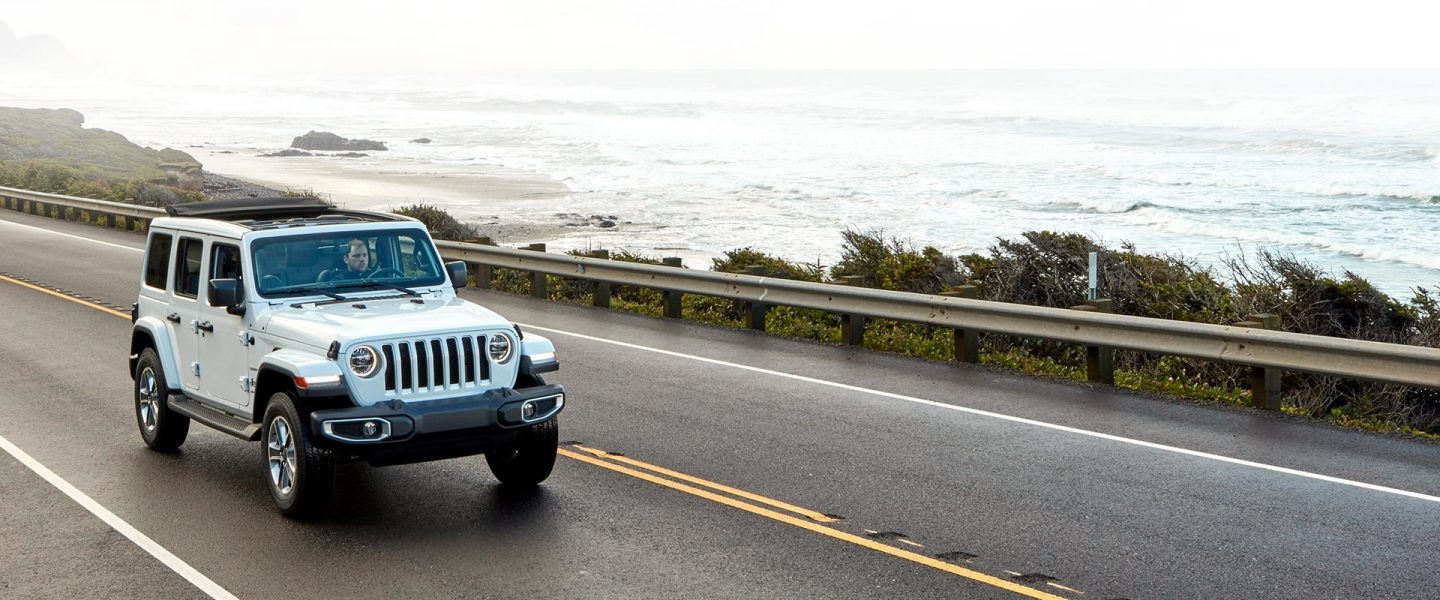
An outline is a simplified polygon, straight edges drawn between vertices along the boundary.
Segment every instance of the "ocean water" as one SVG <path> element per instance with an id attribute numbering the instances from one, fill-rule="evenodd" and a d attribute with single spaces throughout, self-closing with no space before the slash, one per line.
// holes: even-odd
<path id="1" fill-rule="evenodd" d="M 315 129 L 392 142 L 392 151 L 337 164 L 349 169 L 489 175 L 522 174 L 554 178 L 571 190 L 563 197 L 498 199 L 454 206 L 463 217 L 575 223 L 558 247 L 617 247 L 658 254 L 678 250 L 708 253 L 749 246 L 796 260 L 835 263 L 843 229 L 871 229 L 954 253 L 983 251 L 997 239 L 1041 229 L 1091 234 L 1113 245 L 1130 241 L 1141 251 L 1180 254 L 1215 267 L 1224 278 L 1224 258 L 1263 247 L 1290 253 L 1336 272 L 1352 270 L 1394 295 L 1440 280 L 1440 72 L 1220 71 L 1071 71 L 835 72 L 509 72 L 147 84 L 94 81 L 41 81 L 0 92 L 0 105 L 77 107 L 95 127 L 114 129 L 144 144 L 237 149 L 285 147 L 293 136 Z M 602 229 L 577 216 L 614 216 L 619 227 Z M 421 135 L 436 140 L 429 146 L 403 143 Z"/>

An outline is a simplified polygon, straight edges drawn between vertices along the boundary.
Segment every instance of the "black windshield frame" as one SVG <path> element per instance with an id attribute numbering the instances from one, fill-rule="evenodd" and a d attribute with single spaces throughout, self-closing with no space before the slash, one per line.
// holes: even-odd
<path id="1" fill-rule="evenodd" d="M 269 236 L 254 239 L 249 245 L 248 253 L 254 275 L 252 279 L 257 297 L 269 299 L 285 299 L 344 291 L 365 291 L 355 283 L 367 281 L 411 288 L 420 288 L 446 284 L 447 276 L 443 264 L 427 231 L 416 227 L 388 227 L 372 229 L 328 231 L 291 235 Z M 343 254 L 349 247 L 349 240 L 357 238 L 366 241 L 370 256 L 369 278 L 351 278 L 320 281 L 320 277 L 330 271 L 340 270 L 345 265 Z M 291 254 L 301 255 L 299 260 L 292 260 Z"/>

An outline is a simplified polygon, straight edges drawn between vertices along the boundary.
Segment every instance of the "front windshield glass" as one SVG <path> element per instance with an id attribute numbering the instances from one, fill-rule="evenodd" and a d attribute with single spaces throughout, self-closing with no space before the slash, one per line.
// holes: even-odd
<path id="1" fill-rule="evenodd" d="M 254 241 L 251 248 L 259 295 L 266 297 L 289 297 L 305 295 L 327 295 L 357 290 L 438 285 L 445 281 L 445 276 L 428 234 L 418 229 L 396 229 L 392 230 L 370 230 L 265 238 Z"/>

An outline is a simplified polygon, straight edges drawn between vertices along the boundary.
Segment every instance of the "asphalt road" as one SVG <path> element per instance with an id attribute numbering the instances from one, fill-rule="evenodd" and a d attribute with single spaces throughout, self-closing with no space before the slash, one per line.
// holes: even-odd
<path id="1" fill-rule="evenodd" d="M 1434 598 L 1440 587 L 1440 445 L 1394 439 L 1276 415 L 1202 406 L 969 366 L 943 364 L 471 290 L 462 294 L 554 339 L 571 403 L 562 415 L 561 438 L 570 442 L 551 479 L 533 494 L 505 493 L 476 458 L 376 469 L 354 464 L 341 469 L 331 515 L 318 523 L 294 523 L 275 514 L 261 478 L 260 448 L 196 426 L 179 455 L 146 451 L 135 429 L 125 364 L 130 326 L 125 319 L 58 295 L 82 296 L 102 305 L 126 308 L 136 295 L 141 236 L 0 211 L 0 274 L 59 291 L 52 294 L 0 279 L 0 435 L 237 597 L 548 597 L 1021 598 L 995 582 L 1068 598 Z M 0 455 L 0 597 L 184 597 L 201 591 L 5 453 Z"/>

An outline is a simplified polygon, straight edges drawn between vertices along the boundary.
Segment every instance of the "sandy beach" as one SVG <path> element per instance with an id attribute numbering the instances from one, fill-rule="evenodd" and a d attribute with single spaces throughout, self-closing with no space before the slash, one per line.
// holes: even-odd
<path id="1" fill-rule="evenodd" d="M 387 161 L 383 165 L 363 159 L 328 157 L 257 157 L 264 149 L 192 149 L 190 153 L 203 163 L 206 171 L 280 190 L 311 190 L 345 207 L 370 210 L 391 210 L 418 203 L 441 207 L 501 243 L 547 242 L 573 235 L 572 228 L 550 208 L 570 192 L 563 183 L 537 176 L 492 175 L 439 168 L 432 164 L 410 164 Z"/>
<path id="2" fill-rule="evenodd" d="M 260 153 L 273 152 L 275 148 L 212 147 L 186 148 L 210 173 L 279 190 L 309 190 L 348 208 L 389 211 L 418 202 L 440 207 L 459 219 L 475 226 L 480 233 L 505 246 L 544 242 L 552 252 L 598 249 L 626 250 L 653 257 L 680 257 L 687 267 L 705 269 L 721 254 L 676 247 L 625 243 L 626 231 L 649 231 L 664 225 L 623 221 L 611 215 L 581 214 L 565 210 L 571 191 L 564 183 L 542 176 L 511 172 L 484 173 L 485 167 L 453 167 L 381 157 L 344 158 L 331 156 L 295 157 L 262 157 Z"/>

